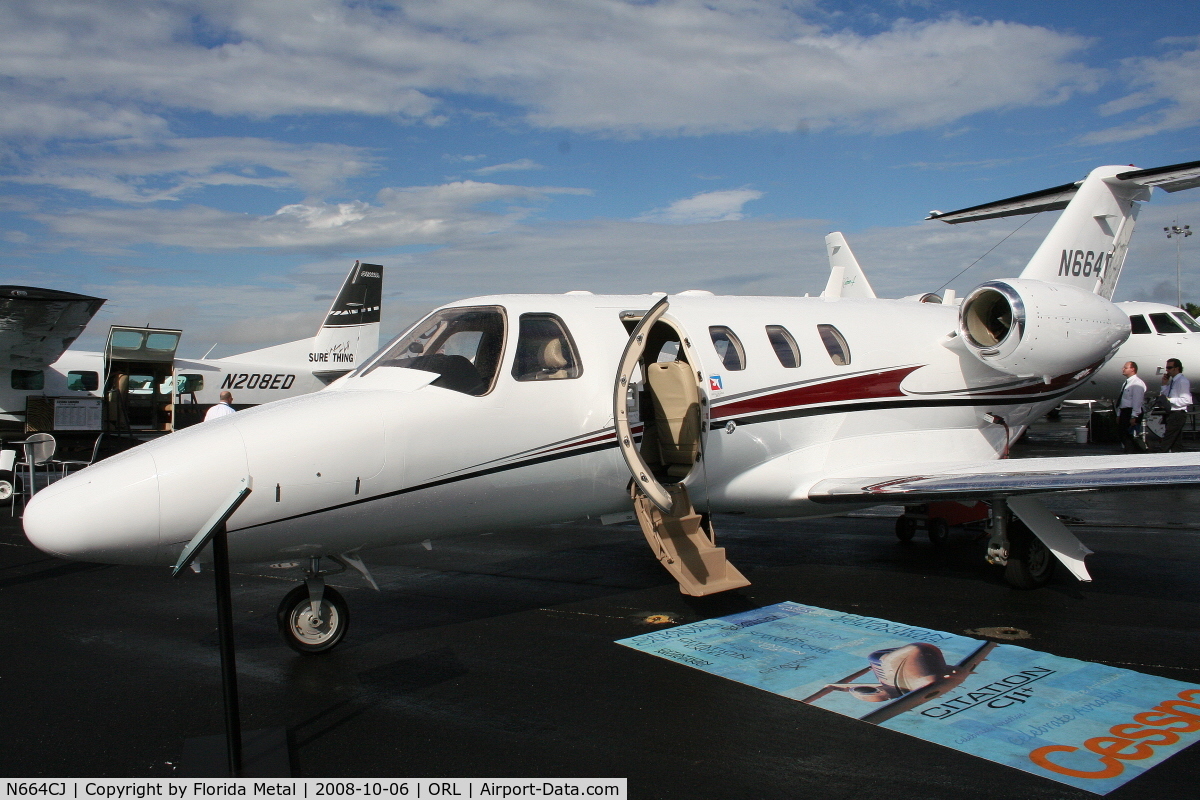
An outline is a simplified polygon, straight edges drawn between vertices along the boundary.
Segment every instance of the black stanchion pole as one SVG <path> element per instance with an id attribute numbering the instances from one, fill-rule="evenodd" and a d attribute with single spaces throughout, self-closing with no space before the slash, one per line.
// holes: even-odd
<path id="1" fill-rule="evenodd" d="M 225 715 L 226 737 L 230 773 L 231 777 L 240 777 L 242 772 L 242 750 L 235 653 L 232 625 L 232 606 L 226 525 L 222 524 L 216 532 L 212 539 L 218 620 L 219 642 Z"/>
<path id="2" fill-rule="evenodd" d="M 218 627 L 226 728 L 226 739 L 230 777 L 240 777 L 243 770 L 240 716 L 238 698 L 235 653 L 232 625 L 232 606 L 227 531 L 227 521 L 251 492 L 252 480 L 248 475 L 230 496 L 225 505 L 217 510 L 204 526 L 183 549 L 172 571 L 173 577 L 178 577 L 186 567 L 192 563 L 204 546 L 211 541 L 212 548 L 218 616 Z"/>

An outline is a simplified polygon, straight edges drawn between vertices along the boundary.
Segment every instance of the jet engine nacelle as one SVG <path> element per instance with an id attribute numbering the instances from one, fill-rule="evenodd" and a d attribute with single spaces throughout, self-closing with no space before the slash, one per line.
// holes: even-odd
<path id="1" fill-rule="evenodd" d="M 1049 379 L 1074 373 L 1107 360 L 1128 337 L 1130 329 L 1129 318 L 1107 299 L 1071 285 L 1021 279 L 988 281 L 971 292 L 960 306 L 959 333 L 971 353 L 987 366 L 1021 377 L 1037 376 Z"/>

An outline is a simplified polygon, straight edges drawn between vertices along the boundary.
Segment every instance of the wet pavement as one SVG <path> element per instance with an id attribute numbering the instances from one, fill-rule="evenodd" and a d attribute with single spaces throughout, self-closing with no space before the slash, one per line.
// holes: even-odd
<path id="1" fill-rule="evenodd" d="M 954 529 L 948 545 L 936 550 L 923 535 L 904 545 L 893 534 L 895 508 L 809 521 L 769 521 L 717 517 L 718 540 L 752 586 L 711 598 L 686 598 L 652 557 L 634 524 L 570 523 L 375 551 L 366 559 L 383 592 L 376 593 L 353 573 L 331 578 L 349 602 L 353 621 L 345 643 L 324 657 L 299 656 L 279 641 L 274 608 L 301 573 L 284 565 L 234 568 L 234 614 L 244 729 L 286 729 L 298 777 L 627 777 L 633 798 L 959 798 L 963 797 L 1086 798 L 1089 793 L 635 652 L 613 642 L 662 626 L 713 617 L 788 600 L 955 633 L 995 627 L 1027 632 L 1021 646 L 1200 684 L 1200 491 L 1063 495 L 1049 502 L 1095 554 L 1087 559 L 1095 582 L 1081 585 L 1060 569 L 1049 587 L 1015 591 L 983 559 L 984 545 L 973 532 Z M 9 777 L 147 777 L 180 775 L 184 742 L 223 732 L 212 573 L 170 579 L 168 570 L 67 563 L 33 550 L 3 508 L 0 512 L 0 599 L 6 636 L 0 652 L 0 772 Z M 1113 798 L 1195 797 L 1200 747 L 1195 745 L 1109 795 Z M 1055 423 L 1039 423 L 1013 456 L 1116 453 L 1114 445 L 1075 445 L 1078 411 Z"/>

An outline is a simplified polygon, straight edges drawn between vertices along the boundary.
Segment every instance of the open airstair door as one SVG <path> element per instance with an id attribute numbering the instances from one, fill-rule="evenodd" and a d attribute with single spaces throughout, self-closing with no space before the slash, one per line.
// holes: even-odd
<path id="1" fill-rule="evenodd" d="M 700 597 L 750 584 L 726 559 L 724 548 L 717 547 L 710 521 L 694 509 L 683 481 L 696 469 L 702 457 L 702 436 L 705 429 L 700 378 L 690 340 L 676 324 L 663 319 L 670 305 L 665 297 L 638 320 L 622 355 L 614 387 L 614 421 L 620 451 L 633 477 L 631 495 L 640 527 L 659 561 L 676 578 L 683 593 Z"/>

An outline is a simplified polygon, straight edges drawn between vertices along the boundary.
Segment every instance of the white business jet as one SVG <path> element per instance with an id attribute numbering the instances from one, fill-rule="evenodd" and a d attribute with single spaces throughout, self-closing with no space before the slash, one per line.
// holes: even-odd
<path id="1" fill-rule="evenodd" d="M 1179 454 L 1002 460 L 1015 436 L 1098 370 L 1129 336 L 1129 318 L 1108 300 L 1122 264 L 1138 205 L 1156 186 L 1172 191 L 1200 184 L 1200 162 L 1150 170 L 1100 166 L 1080 183 L 934 218 L 969 218 L 1016 206 L 1066 209 L 1019 278 L 984 282 L 958 306 L 856 298 L 719 297 L 699 290 L 669 296 L 507 295 L 471 298 L 435 310 L 351 373 L 320 392 L 276 402 L 166 436 L 71 475 L 36 495 L 24 515 L 25 532 L 37 547 L 57 557 L 113 563 L 182 566 L 184 548 L 249 477 L 253 491 L 227 522 L 232 560 L 307 562 L 307 580 L 284 599 L 278 614 L 285 640 L 302 653 L 328 650 L 343 637 L 348 619 L 345 600 L 322 580 L 326 564 L 354 567 L 370 579 L 361 555 L 373 548 L 466 533 L 636 512 L 653 552 L 689 594 L 702 595 L 747 585 L 713 540 L 708 514 L 727 511 L 781 517 L 826 516 L 848 507 L 945 499 L 986 499 L 995 510 L 988 555 L 1020 586 L 1044 581 L 1056 557 L 1084 581 L 1086 548 L 1033 496 L 1043 492 L 1200 485 L 1200 455 Z"/>

